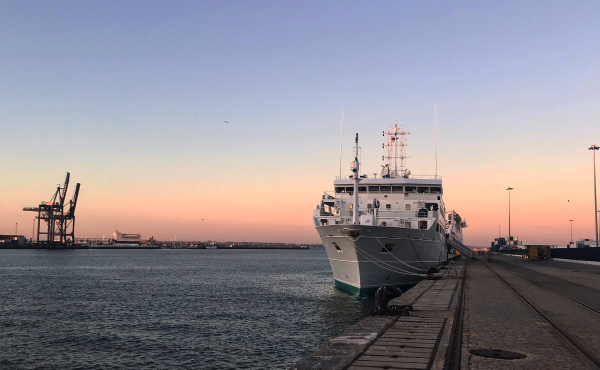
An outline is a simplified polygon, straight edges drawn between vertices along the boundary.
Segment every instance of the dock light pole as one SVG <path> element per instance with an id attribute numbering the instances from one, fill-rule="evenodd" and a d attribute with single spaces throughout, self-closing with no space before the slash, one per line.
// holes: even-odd
<path id="1" fill-rule="evenodd" d="M 509 218 L 509 222 L 508 224 L 509 228 L 508 243 L 507 243 L 509 248 L 510 247 L 511 235 L 511 230 L 510 207 L 510 191 L 513 190 L 513 188 L 509 186 L 506 190 L 508 190 L 509 192 L 509 215 L 508 213 Z"/>
<path id="2" fill-rule="evenodd" d="M 16 223 L 15 232 L 15 237 L 18 233 L 18 223 Z"/>
<path id="3" fill-rule="evenodd" d="M 593 154 L 594 176 L 594 189 L 595 211 L 595 225 L 596 243 L 596 247 L 599 247 L 598 226 L 598 211 L 597 202 L 596 181 L 596 175 L 595 156 L 595 152 L 596 150 L 600 150 L 600 147 L 596 145 L 590 145 L 592 146 L 591 147 L 587 149 L 592 150 Z"/>
<path id="4" fill-rule="evenodd" d="M 572 236 L 572 231 L 573 221 L 575 220 L 569 220 L 571 224 L 571 232 L 570 245 L 571 245 L 573 240 L 571 239 L 573 239 Z"/>

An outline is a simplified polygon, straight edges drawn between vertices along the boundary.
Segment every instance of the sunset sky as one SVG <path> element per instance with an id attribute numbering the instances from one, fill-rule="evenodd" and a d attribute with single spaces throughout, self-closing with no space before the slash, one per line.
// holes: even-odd
<path id="1" fill-rule="evenodd" d="M 434 174 L 434 104 L 438 107 L 438 173 L 443 177 L 445 205 L 461 214 L 470 226 L 464 231 L 466 244 L 486 246 L 499 234 L 508 235 L 508 186 L 512 186 L 512 234 L 528 244 L 568 244 L 572 218 L 574 239 L 594 238 L 594 199 L 591 143 L 600 145 L 600 1 L 457 1 L 105 1 L 1 1 L 0 9 L 0 234 L 19 233 L 31 238 L 33 214 L 21 209 L 48 200 L 69 170 L 72 184 L 81 183 L 76 234 L 90 237 L 111 235 L 114 230 L 168 239 L 301 242 L 320 242 L 312 222 L 312 212 L 324 191 L 333 189 L 333 178 L 339 174 L 340 119 L 344 108 L 344 175 L 348 174 L 354 132 L 360 134 L 365 173 L 377 172 L 381 164 L 382 132 L 397 120 L 409 131 L 408 168 L 415 174 Z"/>

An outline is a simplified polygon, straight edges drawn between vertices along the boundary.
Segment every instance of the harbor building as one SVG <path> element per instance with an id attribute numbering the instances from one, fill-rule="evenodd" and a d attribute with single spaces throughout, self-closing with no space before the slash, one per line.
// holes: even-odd
<path id="1" fill-rule="evenodd" d="M 142 243 L 141 234 L 128 234 L 122 233 L 117 230 L 113 233 L 113 238 L 115 243 L 122 244 L 140 244 Z"/>
<path id="2" fill-rule="evenodd" d="M 0 244 L 5 245 L 10 245 L 23 246 L 26 244 L 27 240 L 25 236 L 21 235 L 0 235 Z"/>

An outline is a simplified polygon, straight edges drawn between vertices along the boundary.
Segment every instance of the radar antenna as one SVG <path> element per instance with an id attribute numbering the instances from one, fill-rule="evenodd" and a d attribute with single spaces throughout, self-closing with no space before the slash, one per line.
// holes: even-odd
<path id="1" fill-rule="evenodd" d="M 387 160 L 387 164 L 383 165 L 382 166 L 381 178 L 388 178 L 403 177 L 407 178 L 410 174 L 410 171 L 405 168 L 405 159 L 411 158 L 405 155 L 406 140 L 405 136 L 411 133 L 403 130 L 402 126 L 398 128 L 396 119 L 394 127 L 390 127 L 390 131 L 386 132 L 384 130 L 383 135 L 388 137 L 387 143 L 382 144 L 382 148 L 386 150 L 386 154 L 382 156 L 382 160 Z M 398 159 L 400 160 L 398 164 Z"/>

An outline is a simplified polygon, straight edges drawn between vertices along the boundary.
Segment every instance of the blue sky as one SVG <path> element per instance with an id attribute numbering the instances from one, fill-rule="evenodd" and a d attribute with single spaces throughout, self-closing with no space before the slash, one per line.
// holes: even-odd
<path id="1" fill-rule="evenodd" d="M 315 189 L 328 190 L 339 165 L 339 123 L 344 106 L 345 146 L 350 149 L 354 132 L 360 132 L 366 173 L 376 172 L 380 162 L 381 133 L 396 119 L 412 132 L 409 165 L 415 174 L 433 173 L 433 104 L 438 104 L 440 171 L 442 175 L 485 176 L 490 172 L 563 174 L 590 158 L 584 146 L 600 141 L 599 117 L 600 3 L 592 1 L 445 2 L 423 1 L 334 2 L 234 1 L 4 1 L 0 5 L 0 121 L 2 136 L 0 179 L 0 232 L 23 215 L 19 207 L 38 201 L 68 170 L 93 192 L 86 194 L 90 222 L 81 227 L 90 234 L 101 232 L 92 225 L 105 222 L 103 234 L 119 214 L 108 200 L 145 193 L 147 197 L 170 199 L 163 189 L 193 186 L 201 193 L 208 187 L 226 188 L 233 192 L 252 185 L 250 178 L 268 179 L 263 187 L 291 186 L 298 191 L 307 190 L 314 201 L 294 205 L 297 216 L 281 222 L 301 228 L 309 241 L 317 238 L 311 229 L 310 212 L 320 195 Z M 102 222 L 94 219 L 104 203 L 109 205 Z M 468 201 L 447 191 L 447 200 Z M 487 230 L 482 224 L 480 243 L 487 239 Z M 202 199 L 195 199 L 197 208 L 208 207 Z M 189 236 L 206 236 L 189 228 Z M 496 196 L 503 199 L 503 183 Z M 581 211 L 590 213 L 587 200 Z M 163 231 L 174 234 L 176 225 Z M 270 239 L 268 227 L 261 237 Z M 295 179 L 292 186 L 281 179 Z M 590 219 L 581 222 L 589 228 Z"/>

